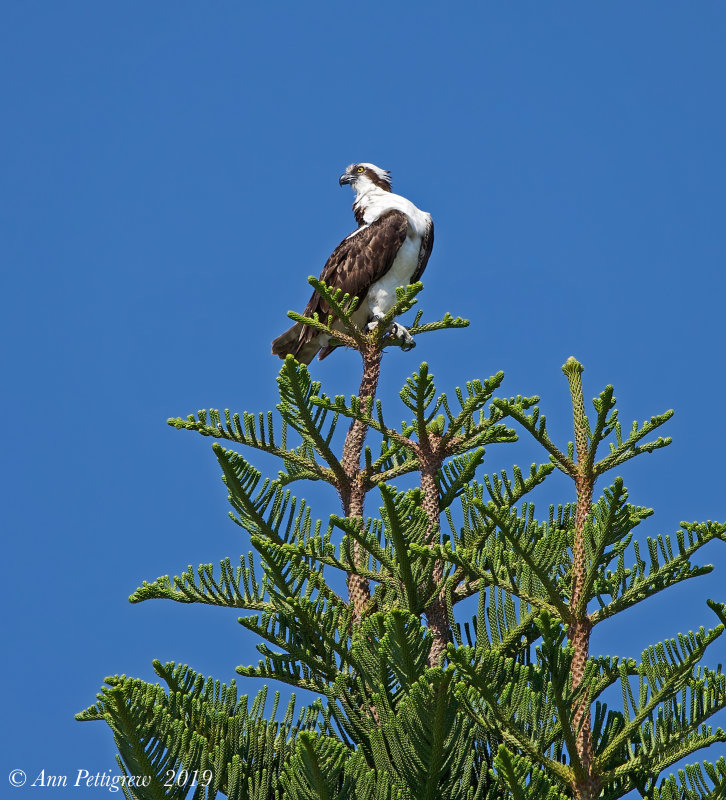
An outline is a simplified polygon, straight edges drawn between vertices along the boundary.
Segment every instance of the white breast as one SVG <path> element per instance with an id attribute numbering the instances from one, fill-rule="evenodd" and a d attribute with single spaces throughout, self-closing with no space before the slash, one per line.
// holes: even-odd
<path id="1" fill-rule="evenodd" d="M 364 214 L 364 223 L 369 224 L 385 212 L 393 209 L 401 211 L 408 217 L 408 230 L 406 239 L 401 247 L 391 268 L 385 276 L 371 286 L 367 296 L 368 305 L 372 317 L 384 316 L 396 301 L 396 288 L 408 285 L 417 268 L 423 237 L 431 220 L 429 214 L 420 210 L 404 197 L 388 192 L 381 192 L 370 199 L 366 206 Z"/>
<path id="2" fill-rule="evenodd" d="M 396 288 L 409 284 L 418 265 L 418 261 L 421 244 L 421 237 L 409 235 L 403 244 L 390 270 L 379 280 L 370 287 L 367 298 L 371 315 L 375 318 L 385 315 L 395 302 L 396 298 Z"/>

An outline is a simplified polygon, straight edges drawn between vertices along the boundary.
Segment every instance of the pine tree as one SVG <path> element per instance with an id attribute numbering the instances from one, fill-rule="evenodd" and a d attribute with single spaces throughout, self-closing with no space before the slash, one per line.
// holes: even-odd
<path id="1" fill-rule="evenodd" d="M 573 404 L 574 442 L 561 449 L 550 438 L 536 398 L 497 398 L 504 374 L 467 382 L 453 401 L 437 391 L 427 364 L 421 364 L 399 393 L 408 419 L 394 428 L 376 396 L 384 348 L 403 345 L 387 333 L 388 323 L 414 306 L 421 283 L 398 290 L 398 301 L 373 334 L 362 333 L 350 320 L 357 301 L 310 279 L 333 311 L 328 320 L 291 315 L 361 354 L 363 372 L 357 396 L 327 395 L 306 367 L 287 357 L 280 372 L 278 412 L 234 414 L 212 410 L 168 421 L 175 427 L 211 437 L 236 521 L 254 548 L 235 565 L 230 558 L 142 584 L 130 600 L 167 599 L 242 609 L 241 625 L 259 636 L 260 661 L 236 669 L 241 676 L 279 682 L 317 693 L 318 700 L 297 710 L 294 695 L 278 720 L 279 693 L 266 715 L 267 685 L 252 699 L 183 665 L 153 664 L 167 688 L 124 676 L 108 678 L 95 703 L 77 718 L 106 721 L 112 729 L 123 774 L 148 777 L 146 787 L 124 786 L 127 798 L 228 798 L 262 800 L 313 798 L 377 800 L 616 799 L 633 790 L 652 800 L 715 800 L 726 797 L 726 762 L 694 764 L 662 778 L 669 766 L 726 737 L 706 722 L 726 705 L 725 674 L 702 663 L 706 651 L 724 632 L 726 605 L 708 601 L 718 624 L 648 647 L 639 660 L 590 654 L 592 627 L 682 581 L 712 570 L 692 563 L 696 551 L 713 539 L 726 540 L 726 524 L 685 522 L 675 536 L 648 538 L 646 559 L 632 531 L 652 510 L 632 505 L 619 476 L 594 500 L 595 481 L 634 457 L 666 446 L 670 439 L 648 438 L 672 416 L 670 411 L 622 433 L 611 386 L 596 397 L 592 422 L 585 413 L 580 364 L 572 357 L 564 366 Z M 479 477 L 487 446 L 516 442 L 518 429 L 536 440 L 547 456 L 543 464 Z M 550 508 L 545 522 L 538 521 L 528 495 L 557 469 L 573 481 L 573 500 Z M 341 508 L 321 522 L 289 486 L 300 481 L 322 481 L 336 488 Z M 275 455 L 282 465 L 277 477 L 265 479 L 246 457 L 255 450 Z M 419 311 L 409 331 L 414 336 L 469 324 L 451 316 L 423 325 Z M 610 709 L 602 695 L 619 683 L 623 708 Z M 478 608 L 472 619 L 459 621 L 473 602 Z"/>

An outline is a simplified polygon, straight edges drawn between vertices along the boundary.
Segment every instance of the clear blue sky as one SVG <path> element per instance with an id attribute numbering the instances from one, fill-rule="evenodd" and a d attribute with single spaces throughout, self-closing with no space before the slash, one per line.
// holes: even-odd
<path id="1" fill-rule="evenodd" d="M 170 3 L 30 0 L 5 4 L 0 15 L 0 96 L 3 383 L 2 524 L 6 546 L 3 769 L 64 772 L 115 769 L 111 733 L 102 725 L 74 723 L 72 714 L 92 703 L 105 675 L 119 672 L 152 679 L 151 659 L 180 661 L 224 681 L 234 677 L 234 666 L 256 660 L 254 640 L 239 629 L 234 613 L 160 602 L 131 606 L 126 598 L 142 581 L 249 549 L 238 528 L 231 524 L 210 441 L 167 428 L 165 418 L 209 407 L 256 410 L 273 406 L 278 361 L 269 354 L 269 341 L 286 326 L 285 310 L 304 307 L 308 274 L 318 274 L 329 252 L 353 227 L 350 190 L 338 188 L 337 177 L 351 161 L 369 160 L 393 171 L 394 188 L 434 215 L 437 237 L 420 302 L 429 320 L 448 311 L 472 319 L 469 330 L 422 338 L 415 351 L 388 355 L 382 396 L 393 403 L 406 375 L 428 360 L 441 390 L 504 369 L 506 394 L 538 394 L 560 442 L 569 438 L 569 393 L 559 367 L 571 353 L 584 363 L 587 396 L 613 383 L 625 422 L 675 407 L 672 447 L 621 470 L 634 502 L 657 509 L 642 533 L 674 532 L 681 520 L 724 519 L 724 352 L 726 129 L 726 5 L 722 2 L 490 3 L 444 11 L 432 3 L 313 4 Z M 704 598 L 725 600 L 726 548 L 713 545 L 701 557 L 718 565 L 715 574 L 659 597 L 624 622 L 597 630 L 594 648 L 635 657 L 648 642 L 716 621 Z M 356 390 L 357 355 L 342 351 L 312 368 L 331 394 Z M 541 456 L 523 443 L 493 456 L 492 464 L 528 463 Z"/>

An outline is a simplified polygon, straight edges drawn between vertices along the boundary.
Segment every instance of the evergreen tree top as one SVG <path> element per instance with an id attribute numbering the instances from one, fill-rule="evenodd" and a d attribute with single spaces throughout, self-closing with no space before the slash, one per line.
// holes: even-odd
<path id="1" fill-rule="evenodd" d="M 610 385 L 593 400 L 594 414 L 588 415 L 582 388 L 583 367 L 573 356 L 562 366 L 570 391 L 574 441 L 560 445 L 551 439 L 538 397 L 499 397 L 504 373 L 468 381 L 448 395 L 438 390 L 428 364 L 422 363 L 400 389 L 397 411 L 375 397 L 383 350 L 399 345 L 385 326 L 414 305 L 422 284 L 400 289 L 389 319 L 368 334 L 351 323 L 356 300 L 310 279 L 333 311 L 327 320 L 289 315 L 361 353 L 362 377 L 358 394 L 326 393 L 307 367 L 287 357 L 278 376 L 277 408 L 257 413 L 208 410 L 168 420 L 172 426 L 211 437 L 235 520 L 252 546 L 251 552 L 141 584 L 131 602 L 162 599 L 240 609 L 239 624 L 258 637 L 258 663 L 236 667 L 239 675 L 316 692 L 318 700 L 296 712 L 292 701 L 280 721 L 264 712 L 265 688 L 250 706 L 233 685 L 224 686 L 178 665 L 154 665 L 167 689 L 123 676 L 113 676 L 80 720 L 105 719 L 114 733 L 123 770 L 155 774 L 154 796 L 164 796 L 162 773 L 182 767 L 210 777 L 208 784 L 174 788 L 174 797 L 289 798 L 515 800 L 614 800 L 633 791 L 650 800 L 723 800 L 726 784 L 724 758 L 667 774 L 672 765 L 726 739 L 726 732 L 711 721 L 726 708 L 726 676 L 707 663 L 726 626 L 726 605 L 709 600 L 714 626 L 677 634 L 643 650 L 639 657 L 590 653 L 592 629 L 663 591 L 714 569 L 693 560 L 710 541 L 726 541 L 726 523 L 685 522 L 677 532 L 638 539 L 635 530 L 653 511 L 630 503 L 623 479 L 617 476 L 595 496 L 595 481 L 636 457 L 670 444 L 660 433 L 672 410 L 622 429 Z M 488 448 L 516 443 L 520 431 L 542 447 L 543 463 L 485 474 Z M 529 495 L 557 470 L 571 480 L 571 492 L 539 518 Z M 325 512 L 292 493 L 305 480 L 334 486 L 341 507 Z M 413 336 L 468 324 L 451 316 L 423 325 L 420 311 L 409 330 Z M 280 459 L 278 475 L 266 476 L 248 460 L 261 451 Z"/>

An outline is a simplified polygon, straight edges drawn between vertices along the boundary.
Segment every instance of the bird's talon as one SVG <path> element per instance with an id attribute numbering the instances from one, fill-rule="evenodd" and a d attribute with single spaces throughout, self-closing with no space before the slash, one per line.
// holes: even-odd
<path id="1" fill-rule="evenodd" d="M 395 322 L 393 322 L 389 330 L 393 338 L 402 341 L 401 349 L 405 351 L 412 349 L 415 345 L 414 339 L 405 327 Z"/>

